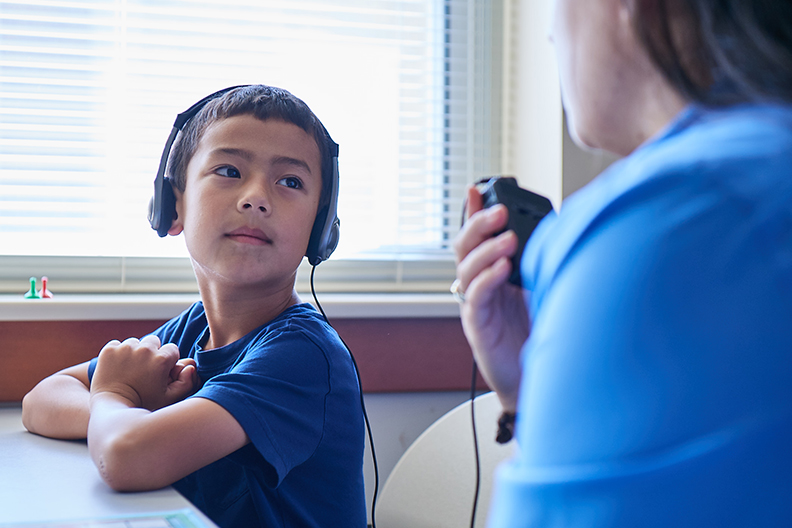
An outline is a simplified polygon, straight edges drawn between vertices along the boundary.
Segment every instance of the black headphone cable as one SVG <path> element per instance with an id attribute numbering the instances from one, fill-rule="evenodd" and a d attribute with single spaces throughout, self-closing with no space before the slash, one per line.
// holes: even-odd
<path id="1" fill-rule="evenodd" d="M 372 499 L 371 516 L 371 528 L 376 528 L 375 515 L 379 484 L 379 475 L 378 466 L 372 432 L 369 419 L 367 413 L 363 395 L 362 383 L 359 369 L 352 351 L 340 335 L 339 337 L 349 353 L 351 359 L 356 373 L 360 397 L 360 401 L 370 446 L 375 478 L 375 485 Z M 312 265 L 310 276 L 310 286 L 312 295 L 317 307 L 326 323 L 332 327 L 317 297 L 314 285 L 314 274 L 316 269 L 316 265 Z"/>
<path id="2" fill-rule="evenodd" d="M 471 514 L 470 528 L 474 528 L 476 514 L 480 490 L 480 474 L 481 468 L 477 434 L 475 416 L 475 408 L 474 403 L 476 396 L 476 386 L 478 370 L 476 361 L 474 357 L 472 368 L 472 374 L 470 394 L 471 412 L 471 422 L 474 447 L 476 474 L 475 488 Z M 460 228 L 464 225 L 466 217 L 467 198 L 463 202 L 461 217 Z M 492 178 L 483 178 L 475 182 L 476 186 L 487 182 Z"/>
<path id="3" fill-rule="evenodd" d="M 481 468 L 475 416 L 475 409 L 474 404 L 476 396 L 477 368 L 477 364 L 474 358 L 473 363 L 470 397 L 471 421 L 475 458 L 476 475 L 474 496 L 471 515 L 470 528 L 474 528 L 480 490 Z"/>

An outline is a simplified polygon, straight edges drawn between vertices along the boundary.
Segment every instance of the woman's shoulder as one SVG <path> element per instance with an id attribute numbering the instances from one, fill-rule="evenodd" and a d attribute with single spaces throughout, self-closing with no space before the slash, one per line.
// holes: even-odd
<path id="1" fill-rule="evenodd" d="M 745 106 L 721 110 L 691 109 L 659 137 L 612 166 L 587 186 L 564 202 L 559 215 L 536 232 L 527 247 L 523 265 L 524 283 L 537 287 L 551 277 L 574 255 L 596 255 L 611 264 L 622 262 L 629 266 L 661 246 L 666 252 L 676 248 L 680 253 L 697 251 L 731 235 L 743 237 L 747 246 L 765 238 L 753 234 L 779 230 L 791 217 L 788 205 L 792 195 L 792 107 L 765 105 Z"/>
<path id="2" fill-rule="evenodd" d="M 625 164 L 641 176 L 648 178 L 672 174 L 689 174 L 695 184 L 697 179 L 714 178 L 721 182 L 728 182 L 729 178 L 753 177 L 748 183 L 761 184 L 769 179 L 787 175 L 792 162 L 792 105 L 747 104 L 727 108 L 713 109 L 690 108 L 677 126 L 664 136 L 636 151 Z"/>
<path id="3" fill-rule="evenodd" d="M 738 204 L 767 206 L 781 196 L 792 197 L 792 178 L 789 171 L 792 166 L 792 106 L 769 105 L 743 105 L 720 109 L 689 108 L 655 138 L 612 166 L 568 202 L 568 212 L 580 209 L 587 210 L 593 219 L 608 211 L 613 212 L 641 207 L 651 212 L 651 204 L 661 202 L 683 203 L 689 199 L 698 200 L 708 197 L 712 203 L 727 207 Z"/>

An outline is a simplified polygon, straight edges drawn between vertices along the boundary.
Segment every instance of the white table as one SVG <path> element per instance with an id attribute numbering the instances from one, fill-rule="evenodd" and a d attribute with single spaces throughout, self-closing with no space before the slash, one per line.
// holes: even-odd
<path id="1" fill-rule="evenodd" d="M 103 482 L 90 458 L 85 441 L 69 441 L 48 439 L 26 432 L 21 421 L 21 405 L 2 405 L 0 409 L 0 524 L 44 522 L 126 516 L 133 517 L 145 514 L 181 510 L 188 510 L 209 527 L 216 526 L 173 488 L 147 492 L 123 493 L 115 492 Z"/>

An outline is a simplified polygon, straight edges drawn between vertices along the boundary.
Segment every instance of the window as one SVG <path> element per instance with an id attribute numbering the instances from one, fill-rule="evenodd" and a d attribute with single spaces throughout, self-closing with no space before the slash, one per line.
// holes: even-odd
<path id="1" fill-rule="evenodd" d="M 262 83 L 285 87 L 308 103 L 340 145 L 341 196 L 339 203 L 341 242 L 333 258 L 321 267 L 337 290 L 392 290 L 446 288 L 453 270 L 449 244 L 458 227 L 465 184 L 476 178 L 499 172 L 500 90 L 499 29 L 502 23 L 499 3 L 452 0 L 280 0 L 22 0 L 0 3 L 0 289 L 17 292 L 29 275 L 48 274 L 53 285 L 61 281 L 60 291 L 181 291 L 195 288 L 181 237 L 158 238 L 147 224 L 145 212 L 161 150 L 176 114 L 210 92 L 233 84 Z"/>

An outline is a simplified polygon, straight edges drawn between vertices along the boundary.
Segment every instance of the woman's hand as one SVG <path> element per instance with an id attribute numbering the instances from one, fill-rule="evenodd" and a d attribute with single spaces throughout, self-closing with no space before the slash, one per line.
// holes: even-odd
<path id="1" fill-rule="evenodd" d="M 510 259 L 517 249 L 517 235 L 510 230 L 495 237 L 492 236 L 506 227 L 509 211 L 501 204 L 482 210 L 482 199 L 480 193 L 472 186 L 468 191 L 467 208 L 469 216 L 454 242 L 457 265 L 458 291 L 464 292 L 465 301 L 461 306 L 461 317 L 464 331 L 485 381 L 497 392 L 504 410 L 515 412 L 521 375 L 520 351 L 531 330 L 523 290 L 507 282 L 512 268 Z"/>

